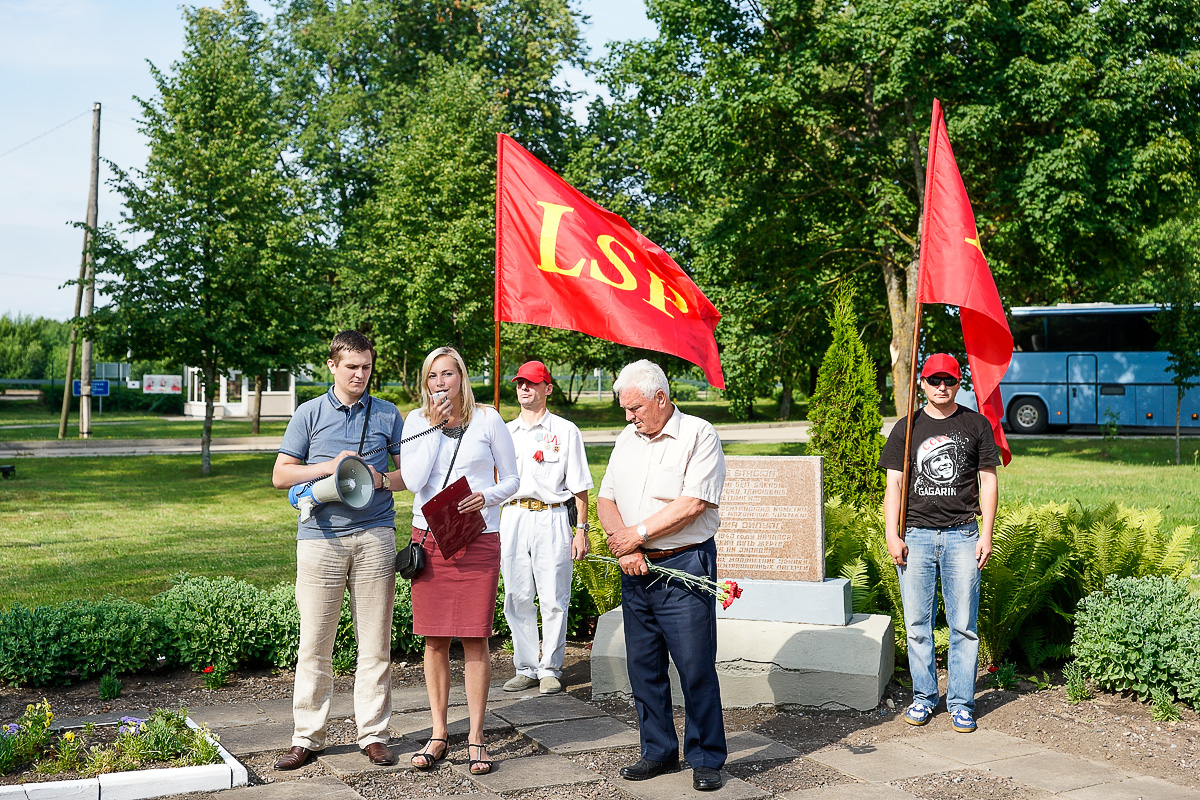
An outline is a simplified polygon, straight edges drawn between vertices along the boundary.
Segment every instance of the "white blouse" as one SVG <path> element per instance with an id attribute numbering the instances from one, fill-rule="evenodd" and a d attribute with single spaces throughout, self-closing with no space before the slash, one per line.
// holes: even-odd
<path id="1" fill-rule="evenodd" d="M 477 405 L 464 434 L 448 482 L 447 475 L 458 441 L 439 432 L 431 433 L 405 444 L 400 461 L 405 486 L 414 493 L 413 526 L 419 529 L 429 529 L 420 508 L 447 485 L 465 475 L 472 492 L 482 492 L 485 503 L 483 510 L 486 531 L 499 531 L 500 505 L 517 491 L 519 484 L 513 438 L 497 411 L 490 407 Z M 430 424 L 422 412 L 413 412 L 406 417 L 403 432 L 405 439 L 430 428 Z"/>

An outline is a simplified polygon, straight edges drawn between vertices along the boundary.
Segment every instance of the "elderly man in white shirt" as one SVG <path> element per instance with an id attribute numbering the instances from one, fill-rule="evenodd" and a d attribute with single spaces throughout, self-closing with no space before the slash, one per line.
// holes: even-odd
<path id="1" fill-rule="evenodd" d="M 727 752 L 718 679 L 716 672 L 716 603 L 713 595 L 649 575 L 648 561 L 716 581 L 716 551 L 713 537 L 719 525 L 718 507 L 726 473 L 720 440 L 712 424 L 681 412 L 669 399 L 669 383 L 661 368 L 646 359 L 626 366 L 613 384 L 630 425 L 619 436 L 602 482 L 597 509 L 612 552 L 620 558 L 622 573 L 623 613 L 628 669 L 639 720 L 641 759 L 635 764 L 621 768 L 620 775 L 627 780 L 645 780 L 679 767 L 679 746 L 674 724 L 668 668 L 668 653 L 678 669 L 685 702 L 684 756 L 693 770 L 693 787 L 698 790 L 719 790 Z"/>
<path id="2" fill-rule="evenodd" d="M 519 416 L 507 424 L 516 448 L 519 489 L 503 507 L 500 523 L 501 567 L 505 590 L 504 613 L 512 634 L 516 675 L 503 685 L 506 692 L 524 691 L 537 684 L 542 695 L 560 692 L 573 573 L 572 561 L 586 557 L 589 548 L 587 534 L 588 489 L 593 488 L 579 427 L 546 409 L 546 400 L 553 390 L 551 373 L 541 361 L 530 361 L 523 365 L 512 380 L 517 384 L 517 398 L 522 410 Z M 539 655 L 536 597 L 541 601 L 542 633 Z M 574 503 L 578 521 L 573 531 L 568 518 L 569 504 Z"/>

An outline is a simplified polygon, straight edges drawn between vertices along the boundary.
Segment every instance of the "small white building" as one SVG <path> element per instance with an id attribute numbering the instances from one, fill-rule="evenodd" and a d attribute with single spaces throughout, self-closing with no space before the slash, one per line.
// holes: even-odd
<path id="1" fill-rule="evenodd" d="M 214 418 L 249 417 L 253 411 L 254 393 L 254 378 L 236 371 L 219 377 L 219 390 L 214 400 Z M 262 417 L 275 416 L 292 416 L 296 408 L 295 387 L 295 376 L 285 370 L 268 373 L 262 396 L 261 413 Z M 186 394 L 183 412 L 186 416 L 204 418 L 205 412 L 206 396 L 199 368 L 189 367 L 185 372 Z"/>

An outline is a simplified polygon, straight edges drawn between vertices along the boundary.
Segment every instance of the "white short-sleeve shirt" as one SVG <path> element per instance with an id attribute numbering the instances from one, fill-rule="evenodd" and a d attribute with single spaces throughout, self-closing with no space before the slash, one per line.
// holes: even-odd
<path id="1" fill-rule="evenodd" d="M 626 526 L 639 524 L 679 496 L 698 498 L 713 505 L 680 531 L 651 540 L 654 549 L 670 549 L 704 542 L 715 534 L 720 524 L 718 509 L 725 476 L 725 465 L 719 436 L 711 424 L 697 417 L 684 414 L 676 406 L 672 415 L 659 433 L 652 438 L 639 432 L 630 424 L 619 436 L 602 481 L 599 496 L 614 501 Z"/>
<path id="2" fill-rule="evenodd" d="M 589 473 L 582 436 L 577 426 L 547 410 L 537 422 L 527 425 L 520 416 L 506 424 L 515 445 L 517 469 L 520 479 L 519 487 L 511 499 L 529 498 L 548 503 L 568 502 L 574 494 L 593 488 L 594 484 Z"/>

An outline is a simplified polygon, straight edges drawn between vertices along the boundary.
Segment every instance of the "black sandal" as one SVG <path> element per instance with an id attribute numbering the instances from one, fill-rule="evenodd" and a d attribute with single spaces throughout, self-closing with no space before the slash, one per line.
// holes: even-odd
<path id="1" fill-rule="evenodd" d="M 427 771 L 433 768 L 437 762 L 445 758 L 448 751 L 448 741 L 444 738 L 431 738 L 421 750 L 413 755 L 410 760 L 414 768 L 421 771 Z M 426 752 L 426 749 L 434 742 L 441 742 L 445 745 L 440 755 L 435 757 L 431 752 Z M 418 764 L 417 758 L 423 758 L 422 762 Z"/>
<path id="2" fill-rule="evenodd" d="M 490 773 L 494 763 L 492 760 L 482 759 L 469 759 L 469 770 L 472 775 L 484 775 Z M 481 756 L 484 751 L 485 745 L 468 743 L 468 755 L 470 756 L 471 748 L 478 748 Z M 477 770 L 475 765 L 481 765 L 482 769 Z"/>

